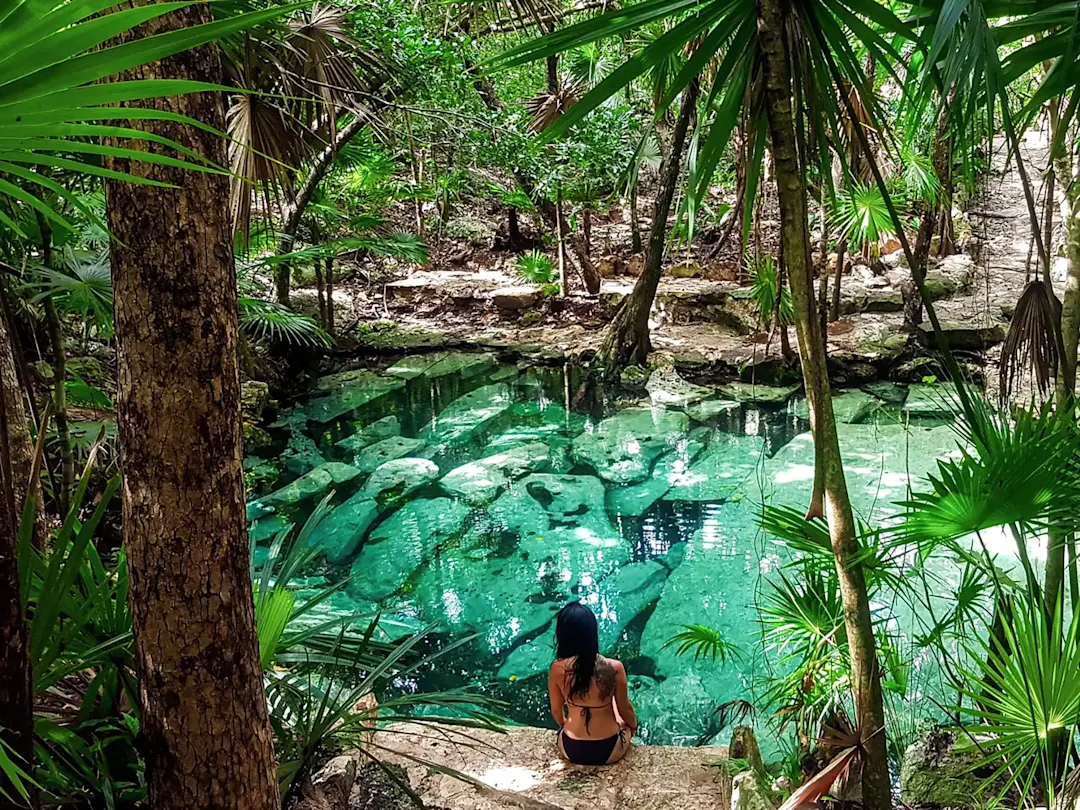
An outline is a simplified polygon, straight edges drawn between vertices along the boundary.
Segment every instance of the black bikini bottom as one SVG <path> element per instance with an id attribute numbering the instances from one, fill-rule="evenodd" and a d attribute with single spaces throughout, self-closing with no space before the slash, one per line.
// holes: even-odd
<path id="1" fill-rule="evenodd" d="M 617 734 L 605 739 L 574 739 L 561 730 L 559 734 L 566 757 L 572 763 L 580 765 L 602 765 L 606 764 L 618 744 L 624 739 L 626 729 L 621 729 Z"/>

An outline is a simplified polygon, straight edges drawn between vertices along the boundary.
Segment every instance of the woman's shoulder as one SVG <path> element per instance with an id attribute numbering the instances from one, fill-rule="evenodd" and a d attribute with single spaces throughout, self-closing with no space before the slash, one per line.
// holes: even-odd
<path id="1" fill-rule="evenodd" d="M 603 665 L 610 668 L 612 670 L 617 673 L 625 673 L 625 668 L 623 664 L 620 660 L 604 656 L 598 656 L 598 660 Z"/>

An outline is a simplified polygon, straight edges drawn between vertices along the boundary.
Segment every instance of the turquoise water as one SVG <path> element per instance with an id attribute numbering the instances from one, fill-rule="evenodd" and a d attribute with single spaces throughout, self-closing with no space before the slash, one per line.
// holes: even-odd
<path id="1" fill-rule="evenodd" d="M 282 412 L 270 429 L 274 443 L 245 461 L 254 494 L 248 508 L 257 557 L 285 521 L 302 522 L 322 496 L 333 491 L 333 508 L 310 540 L 324 552 L 303 586 L 311 592 L 349 576 L 348 585 L 321 607 L 322 616 L 383 611 L 385 634 L 394 639 L 434 622 L 440 627 L 427 646 L 433 651 L 471 632 L 476 636 L 403 687 L 421 690 L 468 686 L 508 700 L 513 721 L 549 726 L 545 675 L 553 653 L 553 617 L 572 598 L 587 602 L 600 618 L 602 650 L 625 661 L 647 741 L 697 745 L 720 731 L 717 704 L 759 696 L 764 677 L 779 665 L 761 652 L 757 602 L 791 554 L 757 529 L 757 515 L 764 501 L 805 508 L 814 470 L 804 403 L 790 392 L 750 386 L 706 390 L 661 378 L 638 398 L 606 399 L 569 368 L 502 366 L 492 356 L 435 354 L 407 358 L 386 370 L 361 370 L 321 378 L 313 396 Z M 853 503 L 860 516 L 873 523 L 889 519 L 910 483 L 956 445 L 949 405 L 938 392 L 882 386 L 842 393 L 837 399 L 842 449 Z M 667 642 L 686 624 L 716 627 L 741 653 L 724 665 L 677 656 Z"/>

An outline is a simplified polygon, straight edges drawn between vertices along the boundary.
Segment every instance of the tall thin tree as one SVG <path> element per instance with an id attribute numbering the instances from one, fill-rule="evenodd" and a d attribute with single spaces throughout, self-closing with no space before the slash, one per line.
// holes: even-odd
<path id="1" fill-rule="evenodd" d="M 118 351 L 118 427 L 124 470 L 123 531 L 130 569 L 130 594 L 150 806 L 158 810 L 213 808 L 233 810 L 276 810 L 280 807 L 271 734 L 258 655 L 249 565 L 242 469 L 236 292 L 228 176 L 112 160 L 109 165 L 173 187 L 165 188 L 111 181 L 107 185 L 108 222 L 115 239 L 111 248 Z M 223 80 L 220 54 L 215 46 L 206 46 L 127 73 L 123 78 Z M 217 135 L 179 122 L 141 122 L 148 132 L 176 140 L 218 166 L 226 165 L 225 144 Z M 223 130 L 226 122 L 220 94 L 202 93 L 146 103 Z M 141 35 L 196 25 L 211 20 L 210 5 L 199 2 L 150 23 Z"/>

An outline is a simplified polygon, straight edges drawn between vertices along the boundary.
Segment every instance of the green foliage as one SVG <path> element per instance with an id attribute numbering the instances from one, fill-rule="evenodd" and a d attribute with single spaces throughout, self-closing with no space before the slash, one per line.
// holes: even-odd
<path id="1" fill-rule="evenodd" d="M 918 151 L 909 144 L 905 144 L 902 150 L 901 156 L 903 168 L 901 179 L 906 199 L 917 200 L 928 204 L 936 202 L 941 190 L 941 184 L 936 174 L 930 157 Z"/>
<path id="2" fill-rule="evenodd" d="M 94 0 L 72 0 L 57 7 L 46 0 L 28 0 L 7 5 L 0 13 L 0 65 L 4 75 L 0 88 L 0 191 L 0 201 L 35 209 L 64 231 L 73 228 L 44 198 L 53 195 L 81 208 L 81 200 L 38 168 L 98 177 L 121 176 L 133 182 L 153 183 L 134 174 L 117 174 L 102 166 L 101 157 L 126 158 L 163 165 L 214 171 L 196 153 L 169 139 L 133 130 L 127 121 L 134 116 L 114 106 L 122 102 L 209 89 L 204 83 L 182 80 L 163 82 L 138 81 L 118 82 L 108 80 L 125 71 L 281 16 L 280 6 L 109 46 L 121 34 L 185 5 L 152 4 L 133 8 L 107 7 Z M 176 114 L 147 107 L 137 114 L 140 119 L 178 120 Z M 139 144 L 149 140 L 168 148 L 154 153 L 142 151 Z M 22 233 L 12 216 L 0 209 L 0 222 Z M 201 123 L 188 120 L 189 125 L 205 128 Z"/>
<path id="3" fill-rule="evenodd" d="M 50 296 L 59 309 L 78 316 L 88 327 L 92 326 L 103 340 L 111 340 L 113 324 L 113 294 L 108 253 L 104 251 L 92 252 L 78 251 L 66 246 L 63 252 L 63 260 L 61 269 L 41 268 L 40 280 L 31 283 L 31 287 L 38 291 L 34 301 Z"/>
<path id="4" fill-rule="evenodd" d="M 522 254 L 517 257 L 515 268 L 519 276 L 528 283 L 542 285 L 549 285 L 557 282 L 557 272 L 551 259 L 543 253 L 537 250 Z"/>
<path id="5" fill-rule="evenodd" d="M 880 189 L 877 185 L 856 183 L 850 190 L 839 196 L 834 222 L 840 236 L 853 246 L 865 246 L 872 245 L 895 233 L 890 213 Z"/>
<path id="6" fill-rule="evenodd" d="M 695 625 L 683 625 L 684 631 L 677 634 L 666 642 L 661 649 L 676 646 L 675 654 L 681 656 L 693 652 L 695 662 L 708 658 L 713 663 L 725 664 L 730 660 L 738 656 L 738 647 L 725 639 L 719 630 L 700 624 Z"/>
<path id="7" fill-rule="evenodd" d="M 256 339 L 263 339 L 295 345 L 319 348 L 328 348 L 333 345 L 333 338 L 311 317 L 294 311 L 278 303 L 252 298 L 242 297 L 238 299 L 239 313 L 239 322 L 242 329 Z"/>
<path id="8" fill-rule="evenodd" d="M 21 802 L 29 806 L 30 800 L 30 787 L 37 787 L 37 783 L 29 776 L 20 764 L 21 759 L 18 755 L 4 740 L 0 738 L 0 772 L 6 780 L 12 791 L 5 789 L 5 782 L 0 779 L 0 797 L 14 804 Z M 4 730 L 1 725 L 0 730 Z"/>
<path id="9" fill-rule="evenodd" d="M 780 296 L 779 319 L 782 324 L 790 323 L 793 316 L 793 304 L 789 287 L 785 283 L 783 290 L 779 289 L 779 275 L 775 261 L 771 255 L 766 254 L 757 262 L 750 261 L 748 269 L 752 280 L 751 298 L 757 309 L 762 323 L 769 323 L 777 311 L 777 297 Z"/>

